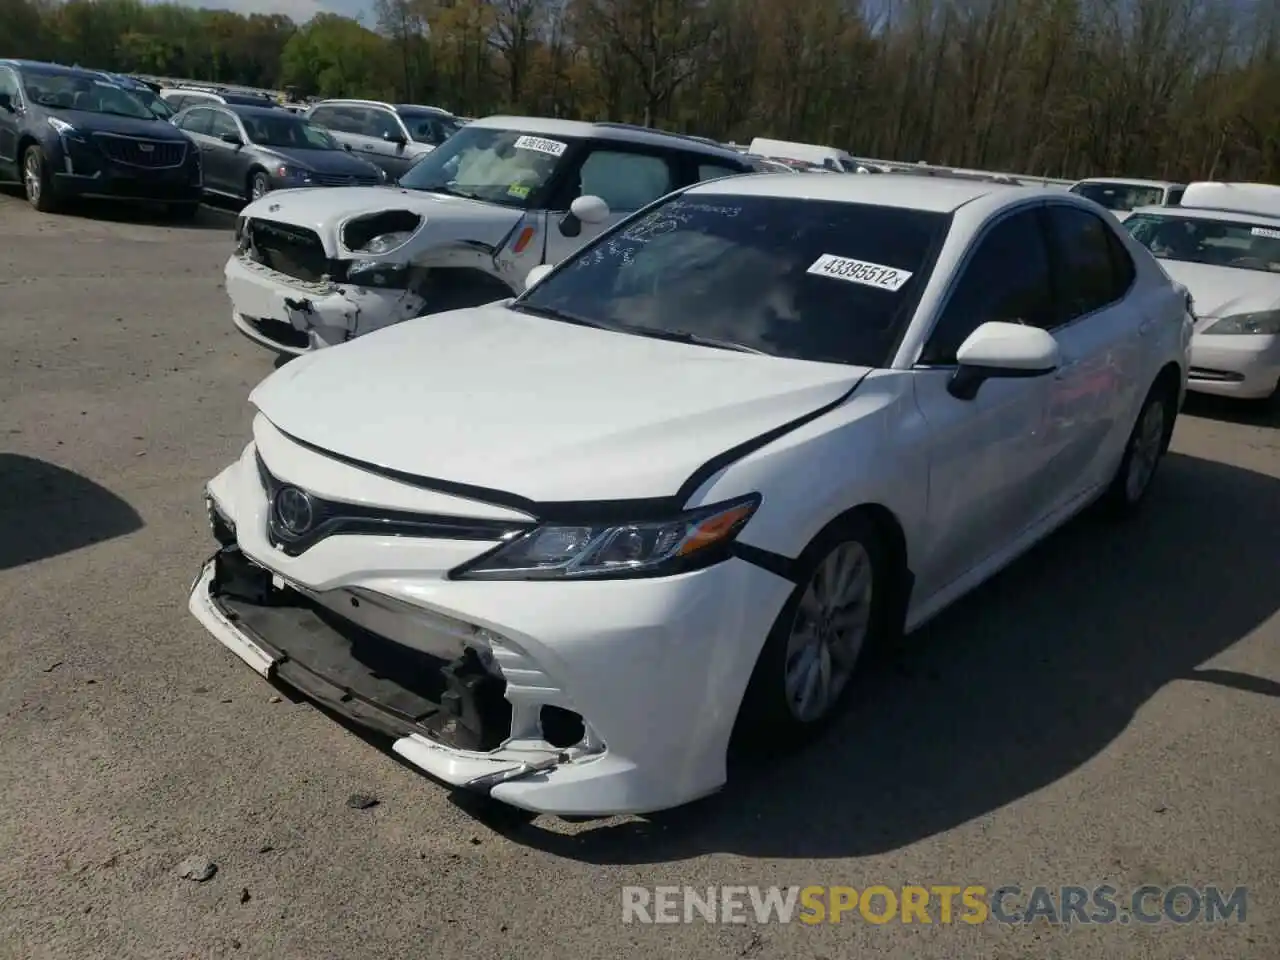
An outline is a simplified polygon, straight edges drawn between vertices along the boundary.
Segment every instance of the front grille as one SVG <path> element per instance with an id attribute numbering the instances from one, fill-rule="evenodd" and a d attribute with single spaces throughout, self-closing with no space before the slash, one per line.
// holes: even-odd
<path id="1" fill-rule="evenodd" d="M 261 219 L 250 219 L 245 228 L 251 245 L 250 254 L 256 262 L 285 275 L 309 282 L 318 282 L 331 274 L 330 262 L 318 234 L 313 230 Z"/>
<path id="2" fill-rule="evenodd" d="M 279 345 L 299 349 L 307 349 L 310 345 L 310 340 L 307 333 L 298 329 L 287 323 L 271 318 L 258 318 L 245 316 L 246 322 L 266 338 Z"/>
<path id="3" fill-rule="evenodd" d="M 116 162 L 137 167 L 156 169 L 181 166 L 186 158 L 187 146 L 185 142 L 153 140 L 105 133 L 96 133 L 93 140 L 107 157 Z"/>
<path id="4" fill-rule="evenodd" d="M 310 178 L 315 185 L 332 187 L 345 186 L 377 186 L 383 181 L 376 175 L 348 175 L 313 173 Z"/>

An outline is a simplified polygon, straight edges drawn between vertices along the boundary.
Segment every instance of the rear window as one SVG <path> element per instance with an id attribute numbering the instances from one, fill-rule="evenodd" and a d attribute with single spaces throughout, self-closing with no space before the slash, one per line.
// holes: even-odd
<path id="1" fill-rule="evenodd" d="M 661 336 L 685 334 L 783 357 L 877 367 L 888 363 L 917 305 L 951 220 L 947 214 L 863 204 L 695 193 L 681 195 L 618 227 L 581 252 L 520 299 L 518 306 L 634 333 Z"/>
<path id="2" fill-rule="evenodd" d="M 1164 193 L 1163 188 L 1131 184 L 1080 183 L 1072 187 L 1071 191 L 1087 198 L 1110 210 L 1117 211 L 1128 211 L 1144 206 L 1156 206 L 1164 204 Z"/>

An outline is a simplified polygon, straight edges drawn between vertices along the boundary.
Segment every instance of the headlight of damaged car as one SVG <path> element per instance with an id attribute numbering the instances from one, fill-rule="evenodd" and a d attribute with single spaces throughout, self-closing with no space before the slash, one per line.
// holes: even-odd
<path id="1" fill-rule="evenodd" d="M 760 505 L 758 494 L 711 506 L 691 510 L 665 520 L 612 524 L 565 524 L 543 525 L 456 569 L 451 575 L 454 579 L 544 580 L 557 579 L 608 579 L 665 576 L 705 567 L 725 559 L 733 541 Z"/>
<path id="2" fill-rule="evenodd" d="M 398 231 L 383 234 L 373 237 L 370 241 L 360 248 L 361 253 L 377 256 L 386 254 L 398 248 L 408 241 L 413 234 L 409 231 Z"/>
<path id="3" fill-rule="evenodd" d="M 1280 335 L 1280 310 L 1271 310 L 1233 315 L 1220 319 L 1203 331 L 1205 335 Z"/>

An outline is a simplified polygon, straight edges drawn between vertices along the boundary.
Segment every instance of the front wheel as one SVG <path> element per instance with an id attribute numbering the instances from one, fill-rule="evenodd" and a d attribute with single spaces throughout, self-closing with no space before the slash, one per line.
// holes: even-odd
<path id="1" fill-rule="evenodd" d="M 753 750 L 785 750 L 813 740 L 839 712 L 863 652 L 878 642 L 884 632 L 891 574 L 887 555 L 876 529 L 863 518 L 854 515 L 819 535 L 797 562 L 797 584 L 770 631 L 757 662 L 740 709 L 736 734 L 741 746 Z"/>
<path id="2" fill-rule="evenodd" d="M 38 146 L 32 145 L 27 148 L 23 155 L 23 185 L 26 198 L 33 208 L 41 212 L 52 212 L 57 206 L 48 169 L 42 149 Z"/>
<path id="3" fill-rule="evenodd" d="M 259 171 L 255 171 L 249 179 L 248 188 L 248 201 L 251 202 L 255 201 L 266 195 L 270 190 L 270 181 L 266 173 Z"/>
<path id="4" fill-rule="evenodd" d="M 1145 500 L 1160 463 L 1167 449 L 1176 416 L 1176 391 L 1163 382 L 1157 382 L 1145 399 L 1128 441 L 1119 467 L 1103 498 L 1103 505 L 1112 515 L 1122 516 L 1133 513 Z"/>

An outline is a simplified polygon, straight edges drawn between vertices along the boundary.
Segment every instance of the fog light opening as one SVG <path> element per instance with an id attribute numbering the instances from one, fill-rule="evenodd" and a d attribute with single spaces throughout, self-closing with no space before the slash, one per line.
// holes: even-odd
<path id="1" fill-rule="evenodd" d="M 556 748 L 568 748 L 580 743 L 584 738 L 586 733 L 585 724 L 582 717 L 575 712 L 556 706 L 546 705 L 541 707 L 539 718 L 543 739 Z"/>

